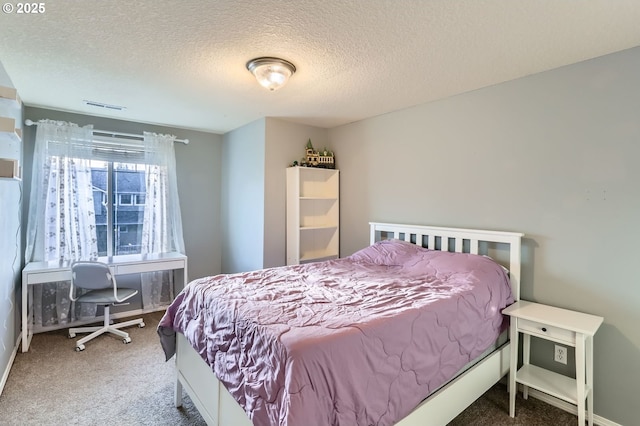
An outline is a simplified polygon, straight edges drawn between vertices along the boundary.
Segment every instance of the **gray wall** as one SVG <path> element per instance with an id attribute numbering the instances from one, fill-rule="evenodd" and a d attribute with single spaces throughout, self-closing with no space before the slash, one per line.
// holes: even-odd
<path id="1" fill-rule="evenodd" d="M 264 187 L 265 119 L 259 119 L 224 135 L 222 155 L 222 211 L 221 215 L 223 244 L 222 259 L 222 272 L 227 273 L 254 270 L 263 268 L 264 216 Z"/>
<path id="2" fill-rule="evenodd" d="M 96 129 L 139 134 L 145 131 L 174 135 L 181 139 L 189 139 L 189 144 L 175 143 L 177 176 L 186 253 L 188 257 L 188 275 L 190 279 L 221 273 L 220 214 L 221 162 L 222 136 L 216 134 L 109 119 L 46 109 L 26 107 L 25 112 L 25 119 L 36 121 L 40 119 L 49 119 L 67 121 L 83 125 L 93 124 Z M 29 194 L 31 178 L 31 166 L 35 136 L 35 126 L 25 128 L 25 177 L 24 182 L 25 194 Z M 24 201 L 23 220 L 25 233 L 28 208 L 28 195 Z"/>
<path id="3" fill-rule="evenodd" d="M 285 265 L 285 220 L 286 168 L 295 160 L 300 160 L 304 155 L 304 149 L 309 138 L 318 148 L 324 147 L 327 140 L 327 129 L 293 123 L 277 118 L 267 117 L 253 122 L 232 131 L 224 135 L 223 162 L 223 196 L 222 231 L 224 236 L 223 249 L 223 272 L 230 273 Z"/>
<path id="4" fill-rule="evenodd" d="M 266 135 L 265 172 L 265 190 L 266 194 L 265 207 L 265 248 L 264 267 L 281 266 L 286 264 L 286 168 L 295 161 L 299 162 L 304 156 L 307 142 L 310 138 L 315 149 L 321 149 L 327 146 L 327 129 L 297 124 L 274 118 L 267 118 Z"/>
<path id="5" fill-rule="evenodd" d="M 637 424 L 637 385 L 640 381 L 640 310 L 639 273 L 637 267 L 640 208 L 640 89 L 640 47 L 622 52 L 329 130 L 329 137 L 339 159 L 341 174 L 341 255 L 347 255 L 368 244 L 368 220 L 520 231 L 525 233 L 523 260 L 522 298 L 603 316 L 606 320 L 595 337 L 595 414 L 623 425 Z M 531 360 L 555 368 L 552 345 L 535 340 Z"/>
<path id="6" fill-rule="evenodd" d="M 20 222 L 21 214 L 22 182 L 16 180 L 0 179 L 0 324 L 0 394 L 7 377 L 19 334 L 19 316 L 20 292 L 19 281 L 21 270 L 21 264 L 22 248 L 20 236 L 21 223 Z M 22 154 L 22 143 L 14 141 L 10 141 L 0 138 L 0 158 L 20 159 Z M 15 118 L 17 127 L 22 127 L 22 108 L 18 105 L 4 101 L 0 101 L 0 116 Z M 14 87 L 9 77 L 0 62 L 0 85 L 6 87 Z"/>

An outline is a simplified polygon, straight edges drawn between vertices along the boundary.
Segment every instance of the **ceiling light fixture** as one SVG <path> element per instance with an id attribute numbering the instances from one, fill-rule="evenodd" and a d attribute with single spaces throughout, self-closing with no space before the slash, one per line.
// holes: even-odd
<path id="1" fill-rule="evenodd" d="M 272 57 L 261 57 L 250 60 L 246 65 L 247 69 L 252 73 L 261 85 L 271 91 L 277 90 L 286 84 L 288 80 L 296 71 L 296 67 L 291 63 L 283 59 Z"/>

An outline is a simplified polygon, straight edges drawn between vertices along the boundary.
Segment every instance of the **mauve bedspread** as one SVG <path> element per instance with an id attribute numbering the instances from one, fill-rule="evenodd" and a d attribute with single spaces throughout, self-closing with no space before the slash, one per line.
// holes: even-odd
<path id="1" fill-rule="evenodd" d="M 167 360 L 173 355 L 176 331 L 182 333 L 207 363 L 256 425 L 312 426 L 317 425 L 391 425 L 405 416 L 427 396 L 454 375 L 459 369 L 492 344 L 504 327 L 501 309 L 513 302 L 506 272 L 491 259 L 477 255 L 432 251 L 397 240 L 385 240 L 342 259 L 235 274 L 213 276 L 192 281 L 175 299 L 159 324 L 158 331 Z"/>

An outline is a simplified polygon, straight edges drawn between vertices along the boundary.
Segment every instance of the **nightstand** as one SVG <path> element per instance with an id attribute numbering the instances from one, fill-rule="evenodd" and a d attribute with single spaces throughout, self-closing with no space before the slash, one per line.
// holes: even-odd
<path id="1" fill-rule="evenodd" d="M 528 398 L 528 386 L 573 404 L 577 406 L 578 424 L 582 426 L 585 421 L 585 398 L 587 402 L 588 418 L 589 426 L 593 425 L 593 337 L 603 321 L 602 317 L 582 313 L 527 301 L 521 300 L 504 309 L 503 314 L 511 316 L 510 329 L 511 352 L 509 382 L 510 402 L 510 416 L 515 417 L 515 400 L 518 382 L 524 386 L 523 397 Z M 575 347 L 576 379 L 571 378 L 530 364 L 530 336 L 534 336 L 544 339 Z M 523 333 L 523 366 L 517 370 L 518 356 L 518 336 Z"/>

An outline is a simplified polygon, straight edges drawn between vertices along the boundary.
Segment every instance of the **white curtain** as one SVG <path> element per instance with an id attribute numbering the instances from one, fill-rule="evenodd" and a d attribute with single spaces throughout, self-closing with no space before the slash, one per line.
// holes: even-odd
<path id="1" fill-rule="evenodd" d="M 174 251 L 185 253 L 176 176 L 175 152 L 174 147 L 175 136 L 167 135 L 161 135 L 145 132 L 144 137 L 146 196 L 141 246 L 142 254 L 170 252 Z M 169 272 L 143 273 L 141 279 L 143 307 L 148 308 L 154 308 L 166 304 L 173 299 L 173 275 Z"/>
<path id="2" fill-rule="evenodd" d="M 37 261 L 58 261 L 91 260 L 98 258 L 97 241 L 91 175 L 90 161 L 92 149 L 92 126 L 81 127 L 71 123 L 43 120 L 38 123 L 34 151 L 25 258 L 26 262 Z M 56 324 L 64 324 L 77 318 L 95 316 L 95 304 L 80 304 L 76 307 L 69 299 L 69 282 L 58 282 L 34 286 L 33 308 L 35 324 L 44 326 Z"/>

